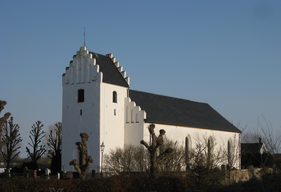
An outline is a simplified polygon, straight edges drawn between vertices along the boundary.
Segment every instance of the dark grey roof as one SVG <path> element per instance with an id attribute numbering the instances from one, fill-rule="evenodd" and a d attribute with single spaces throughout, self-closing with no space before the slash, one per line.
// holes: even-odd
<path id="1" fill-rule="evenodd" d="M 250 154 L 260 153 L 260 151 L 262 147 L 263 143 L 241 143 L 241 152 L 244 153 L 252 153 Z"/>
<path id="2" fill-rule="evenodd" d="M 92 52 L 90 52 L 96 60 L 96 64 L 100 65 L 99 69 L 103 74 L 103 82 L 107 83 L 121 86 L 125 87 L 129 87 L 128 83 L 126 81 L 115 65 L 110 57 L 96 53 Z"/>
<path id="3" fill-rule="evenodd" d="M 159 95 L 138 91 L 133 90 L 129 90 L 129 96 L 136 104 L 136 105 L 141 107 L 141 109 L 146 111 L 147 117 L 145 121 L 151 123 L 155 123 L 172 125 L 193 127 L 200 128 L 218 130 L 232 132 L 236 132 L 241 133 L 241 131 L 228 121 L 216 111 L 212 107 L 206 103 L 195 102 L 193 101 L 181 99 L 165 96 Z"/>

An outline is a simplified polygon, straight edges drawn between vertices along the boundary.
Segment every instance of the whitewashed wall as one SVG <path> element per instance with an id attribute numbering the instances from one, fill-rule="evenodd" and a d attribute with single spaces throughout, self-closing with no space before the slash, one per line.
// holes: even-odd
<path id="1" fill-rule="evenodd" d="M 100 146 L 104 141 L 105 147 L 104 155 L 111 149 L 124 146 L 124 104 L 128 88 L 101 82 L 103 75 L 99 70 L 99 65 L 89 52 L 86 49 L 86 47 L 81 47 L 76 56 L 70 63 L 70 67 L 66 68 L 66 72 L 63 76 L 63 107 L 62 122 L 63 126 L 62 147 L 62 169 L 66 171 L 74 171 L 74 167 L 69 165 L 69 162 L 73 159 L 77 159 L 77 163 L 79 161 L 78 150 L 75 144 L 76 142 L 81 141 L 80 133 L 85 132 L 90 136 L 89 140 L 87 143 L 88 155 L 92 155 L 94 162 L 90 166 L 90 170 L 94 169 L 99 171 L 101 164 L 101 155 Z M 79 89 L 84 89 L 84 102 L 77 102 Z M 113 94 L 114 90 L 117 94 L 117 103 L 113 102 Z M 124 71 L 121 71 L 124 78 L 127 82 L 129 80 Z M 114 62 L 116 58 L 112 58 Z"/>
<path id="2" fill-rule="evenodd" d="M 240 169 L 241 168 L 241 164 L 239 156 L 240 152 L 240 134 L 238 133 L 229 132 L 213 130 L 204 129 L 188 127 L 176 126 L 167 125 L 159 124 L 155 124 L 155 133 L 157 137 L 159 135 L 159 131 L 160 129 L 164 129 L 166 131 L 165 138 L 168 139 L 179 142 L 178 143 L 178 144 L 185 147 L 185 138 L 188 137 L 190 142 L 189 145 L 193 149 L 195 149 L 198 142 L 202 143 L 207 141 L 209 137 L 211 137 L 215 138 L 214 153 L 217 153 L 218 151 L 222 152 L 227 153 L 228 149 L 228 141 L 232 141 L 234 148 L 234 152 L 236 152 L 236 157 L 235 167 Z M 145 123 L 144 126 L 144 134 L 143 139 L 148 142 L 150 139 L 150 135 L 148 129 L 149 123 Z M 220 164 L 228 164 L 226 158 L 225 161 Z"/>
<path id="3" fill-rule="evenodd" d="M 66 67 L 66 72 L 63 76 L 62 84 L 63 86 L 62 127 L 62 170 L 69 171 L 74 171 L 74 167 L 69 165 L 69 163 L 72 159 L 77 159 L 77 163 L 79 160 L 77 147 L 74 143 L 81 141 L 80 133 L 85 132 L 90 136 L 89 140 L 87 143 L 88 151 L 88 155 L 92 155 L 94 162 L 91 166 L 96 168 L 99 164 L 100 158 L 99 152 L 100 136 L 100 102 L 102 74 L 99 71 L 99 67 L 96 63 L 96 61 L 86 49 L 85 47 L 81 47 L 76 56 L 70 64 L 68 69 Z M 79 89 L 84 89 L 84 102 L 77 103 Z"/>
<path id="4" fill-rule="evenodd" d="M 135 102 L 132 102 L 130 98 L 128 96 L 125 100 L 124 119 L 123 119 L 125 123 L 125 144 L 130 145 L 140 146 L 140 142 L 143 138 L 144 132 L 143 125 L 144 127 L 144 119 L 146 119 L 146 113 L 143 109 L 142 111 L 141 108 L 142 107 L 136 106 Z"/>
<path id="5" fill-rule="evenodd" d="M 124 145 L 124 105 L 124 100 L 127 96 L 127 89 L 128 88 L 119 86 L 103 83 L 102 82 L 101 89 L 101 121 L 100 130 L 101 130 L 100 134 L 101 144 L 103 141 L 105 145 L 105 149 L 104 154 L 106 154 L 110 149 L 114 149 L 117 147 L 123 147 Z M 113 103 L 113 92 L 116 91 L 117 95 L 117 103 Z"/>

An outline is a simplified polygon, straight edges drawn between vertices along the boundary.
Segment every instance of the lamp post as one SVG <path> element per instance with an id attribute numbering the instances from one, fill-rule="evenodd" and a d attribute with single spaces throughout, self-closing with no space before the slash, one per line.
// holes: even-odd
<path id="1" fill-rule="evenodd" d="M 100 146 L 101 151 L 102 155 L 101 164 L 101 177 L 103 177 L 102 167 L 103 165 L 103 154 L 105 146 L 103 141 L 102 144 Z"/>

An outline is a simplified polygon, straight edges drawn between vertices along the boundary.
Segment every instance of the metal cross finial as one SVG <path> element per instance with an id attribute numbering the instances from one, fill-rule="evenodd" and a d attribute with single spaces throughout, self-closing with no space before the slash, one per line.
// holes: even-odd
<path id="1" fill-rule="evenodd" d="M 84 28 L 84 47 L 85 45 L 85 26 Z"/>

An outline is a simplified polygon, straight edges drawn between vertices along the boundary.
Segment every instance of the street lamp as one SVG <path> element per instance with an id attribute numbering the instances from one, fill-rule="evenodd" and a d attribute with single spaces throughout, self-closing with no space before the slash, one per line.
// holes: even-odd
<path id="1" fill-rule="evenodd" d="M 103 163 L 103 154 L 105 146 L 103 141 L 102 144 L 100 146 L 101 151 L 102 155 L 101 164 L 101 177 L 103 177 L 102 169 Z"/>

